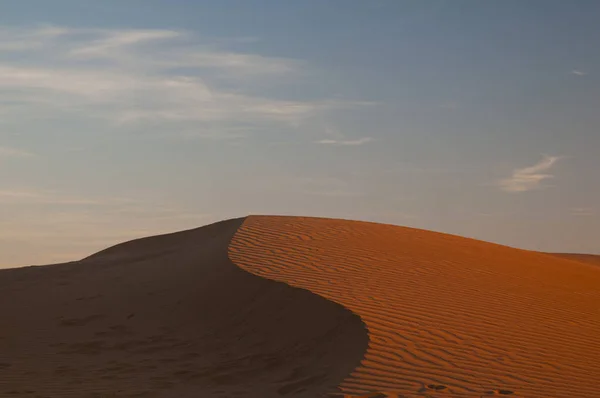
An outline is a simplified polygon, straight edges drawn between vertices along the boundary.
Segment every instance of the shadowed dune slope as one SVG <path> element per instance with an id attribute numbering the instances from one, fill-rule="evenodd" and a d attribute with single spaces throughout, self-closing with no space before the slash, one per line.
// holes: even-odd
<path id="1" fill-rule="evenodd" d="M 341 306 L 310 292 L 250 274 L 233 265 L 227 257 L 228 244 L 243 220 L 236 219 L 193 230 L 132 241 L 111 248 L 78 262 L 0 271 L 0 397 L 98 397 L 163 397 L 167 398 L 230 397 L 317 397 L 337 386 L 360 362 L 368 343 L 367 331 L 360 318 Z"/>
<path id="2" fill-rule="evenodd" d="M 361 364 L 340 386 L 347 395 L 379 393 L 390 397 L 436 396 L 443 397 L 474 397 L 500 395 L 527 397 L 600 397 L 600 269 L 550 255 L 526 251 L 460 237 L 427 231 L 373 223 L 314 218 L 268 216 L 252 216 L 247 218 L 230 244 L 230 258 L 235 264 L 252 273 L 309 290 L 346 307 L 362 317 L 369 331 L 369 347 Z"/>

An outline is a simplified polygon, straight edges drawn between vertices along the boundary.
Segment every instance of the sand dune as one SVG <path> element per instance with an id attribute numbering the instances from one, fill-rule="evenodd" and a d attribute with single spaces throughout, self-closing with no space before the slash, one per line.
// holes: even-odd
<path id="1" fill-rule="evenodd" d="M 600 289 L 600 269 L 588 258 L 574 258 L 524 251 L 455 236 L 382 224 L 316 218 L 251 216 L 184 232 L 136 240 L 112 247 L 78 262 L 0 271 L 0 397 L 320 397 L 324 396 L 369 397 L 475 397 L 501 395 L 525 397 L 600 397 Z"/>
<path id="2" fill-rule="evenodd" d="M 554 255 L 563 258 L 577 261 L 594 265 L 600 265 L 600 255 L 583 254 L 565 253 L 551 253 Z"/>
<path id="3" fill-rule="evenodd" d="M 341 306 L 309 292 L 252 275 L 234 266 L 227 258 L 227 245 L 242 221 L 232 220 L 194 230 L 134 241 L 117 246 L 75 263 L 0 271 L 0 397 L 158 397 L 179 398 L 218 397 L 317 397 L 333 389 L 359 364 L 368 342 L 366 330 L 358 316 Z"/>
<path id="4" fill-rule="evenodd" d="M 235 236 L 230 249 L 230 258 L 239 266 L 255 274 L 309 290 L 350 309 L 364 320 L 369 331 L 369 347 L 361 364 L 341 385 L 346 394 L 384 393 L 387 397 L 405 396 L 476 397 L 496 394 L 529 397 L 600 397 L 600 274 L 599 269 L 545 254 L 525 251 L 445 234 L 387 225 L 324 219 L 277 217 L 249 217 Z"/>

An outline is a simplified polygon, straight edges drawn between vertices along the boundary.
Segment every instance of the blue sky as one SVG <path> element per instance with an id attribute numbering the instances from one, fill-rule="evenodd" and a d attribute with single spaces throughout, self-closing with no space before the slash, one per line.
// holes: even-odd
<path id="1" fill-rule="evenodd" d="M 183 1 L 0 0 L 0 267 L 70 261 L 124 240 L 199 226 L 222 219 L 252 214 L 282 214 L 327 216 L 383 222 L 442 231 L 534 250 L 600 253 L 600 156 L 600 51 L 599 2 L 558 0 L 450 1 Z"/>

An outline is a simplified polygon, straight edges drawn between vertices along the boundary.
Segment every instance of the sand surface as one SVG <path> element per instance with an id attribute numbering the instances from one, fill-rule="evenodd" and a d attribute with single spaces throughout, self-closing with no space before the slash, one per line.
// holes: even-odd
<path id="1" fill-rule="evenodd" d="M 340 385 L 347 394 L 385 393 L 388 397 L 404 396 L 477 397 L 497 394 L 527 397 L 600 397 L 600 268 L 546 254 L 520 250 L 450 235 L 388 225 L 323 219 L 276 217 L 249 217 L 235 236 L 230 249 L 230 258 L 239 266 L 255 274 L 309 290 L 350 309 L 364 320 L 369 332 L 369 347 L 360 366 Z"/>
<path id="2" fill-rule="evenodd" d="M 388 397 L 600 397 L 600 270 L 592 257 L 535 253 L 450 235 L 381 224 L 315 218 L 251 216 L 182 232 L 126 242 L 77 262 L 39 267 L 0 270 L 0 397 L 171 397 L 175 398 L 371 396 Z"/>

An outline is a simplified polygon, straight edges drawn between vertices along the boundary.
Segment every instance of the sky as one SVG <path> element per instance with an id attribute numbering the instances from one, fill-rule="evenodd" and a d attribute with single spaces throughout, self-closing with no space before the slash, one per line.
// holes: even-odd
<path id="1" fill-rule="evenodd" d="M 77 260 L 109 246 L 135 238 L 197 227 L 216 221 L 253 214 L 278 214 L 331 217 L 381 222 L 446 232 L 531 250 L 600 253 L 600 50 L 600 1 L 518 0 L 488 1 L 462 0 L 308 0 L 302 1 L 252 0 L 233 1 L 159 0 L 0 0 L 0 268 Z"/>

